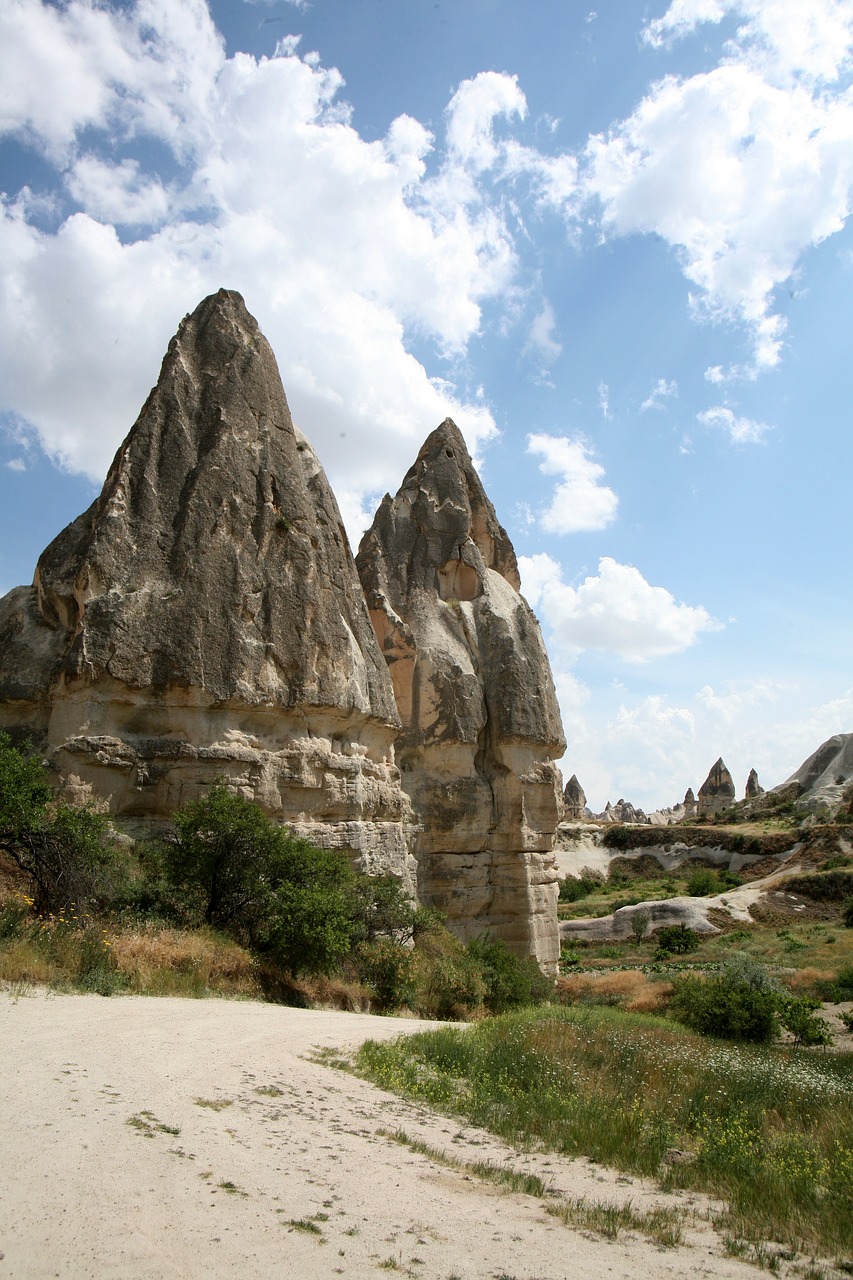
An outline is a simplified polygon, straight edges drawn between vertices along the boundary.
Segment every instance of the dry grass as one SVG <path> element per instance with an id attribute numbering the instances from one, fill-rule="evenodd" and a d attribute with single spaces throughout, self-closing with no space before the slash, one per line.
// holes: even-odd
<path id="1" fill-rule="evenodd" d="M 191 995 L 214 991 L 222 994 L 255 996 L 259 994 L 255 962 L 251 954 L 236 943 L 208 930 L 188 931 L 165 927 L 151 926 L 113 935 L 112 956 L 116 970 L 124 977 L 128 990 L 160 995 Z"/>
<path id="2" fill-rule="evenodd" d="M 310 1007 L 333 1010 L 356 1012 L 369 1012 L 371 1007 L 371 993 L 365 986 L 356 981 L 350 981 L 340 976 L 331 976 L 317 975 L 303 978 L 296 984 Z"/>
<path id="3" fill-rule="evenodd" d="M 48 984 L 54 976 L 55 966 L 39 947 L 27 938 L 15 938 L 7 941 L 0 950 L 0 982 L 9 983 L 31 983 Z"/>
<path id="4" fill-rule="evenodd" d="M 650 1013 L 659 1012 L 665 1008 L 673 989 L 671 983 L 653 979 L 636 969 L 600 974 L 578 974 L 560 978 L 557 984 L 558 998 L 564 1003 L 588 1003 L 618 1005 L 629 1011 Z"/>

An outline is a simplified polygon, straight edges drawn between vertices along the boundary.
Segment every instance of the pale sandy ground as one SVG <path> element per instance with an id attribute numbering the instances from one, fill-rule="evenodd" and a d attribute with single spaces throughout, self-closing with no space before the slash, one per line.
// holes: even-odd
<path id="1" fill-rule="evenodd" d="M 437 1280 L 497 1280 L 582 1280 L 703 1276 L 755 1279 L 755 1268 L 725 1257 L 718 1237 L 702 1222 L 688 1226 L 688 1246 L 665 1251 L 626 1233 L 613 1242 L 567 1228 L 545 1213 L 541 1199 L 507 1192 L 407 1150 L 377 1132 L 400 1129 L 458 1157 L 539 1172 L 558 1193 L 649 1207 L 658 1199 L 652 1187 L 585 1162 L 519 1152 L 474 1129 L 426 1112 L 347 1074 L 310 1061 L 315 1046 L 353 1047 L 368 1037 L 387 1038 L 424 1024 L 348 1013 L 307 1011 L 246 1002 L 44 994 L 0 995 L 0 1280 L 219 1278 L 290 1277 L 379 1277 L 397 1272 Z M 289 1222 L 320 1215 L 321 1237 L 293 1229 Z M 670 1197 L 690 1219 L 701 1201 Z M 215 1109 L 198 1101 L 231 1104 Z"/>

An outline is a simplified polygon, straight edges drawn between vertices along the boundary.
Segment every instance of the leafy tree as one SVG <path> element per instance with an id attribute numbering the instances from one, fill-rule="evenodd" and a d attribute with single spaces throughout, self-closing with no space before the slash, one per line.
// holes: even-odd
<path id="1" fill-rule="evenodd" d="M 36 910 L 42 913 L 54 912 L 66 907 L 76 908 L 80 913 L 103 904 L 117 892 L 127 876 L 126 861 L 108 839 L 108 819 L 86 807 L 77 807 L 53 800 L 47 768 L 30 746 L 15 748 L 7 734 L 0 734 L 0 845 L 32 882 Z"/>
<path id="2" fill-rule="evenodd" d="M 694 930 L 681 923 L 675 925 L 663 927 L 655 935 L 658 947 L 672 954 L 687 954 L 696 950 L 699 945 L 699 936 Z"/>
<path id="3" fill-rule="evenodd" d="M 254 803 L 231 793 L 223 783 L 216 783 L 205 796 L 182 807 L 174 815 L 174 833 L 167 846 L 164 863 L 167 878 L 197 919 L 224 929 L 271 958 L 294 976 L 307 972 L 328 972 L 349 952 L 356 934 L 359 909 L 355 890 L 356 878 L 344 857 L 334 851 L 321 849 L 268 819 Z"/>

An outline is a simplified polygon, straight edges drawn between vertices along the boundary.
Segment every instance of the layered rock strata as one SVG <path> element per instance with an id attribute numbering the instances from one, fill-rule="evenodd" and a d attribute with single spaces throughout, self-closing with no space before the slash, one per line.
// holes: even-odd
<path id="1" fill-rule="evenodd" d="M 515 552 L 483 489 L 458 428 L 448 419 L 429 436 L 395 498 L 386 495 L 359 549 L 357 563 L 375 631 L 389 667 L 402 728 L 397 746 L 403 785 L 420 825 L 416 841 L 419 898 L 444 910 L 454 931 L 465 939 L 488 931 L 553 971 L 559 951 L 556 916 L 557 879 L 552 847 L 561 808 L 561 779 L 553 762 L 565 748 L 551 672 L 537 621 L 522 595 Z"/>
<path id="2" fill-rule="evenodd" d="M 730 772 L 720 757 L 712 767 L 705 781 L 699 789 L 697 807 L 697 818 L 712 818 L 734 803 L 736 794 L 733 780 Z"/>
<path id="3" fill-rule="evenodd" d="M 392 870 L 413 888 L 413 863 L 407 848 L 409 809 L 394 760 L 399 721 L 388 670 L 378 647 L 334 496 L 312 448 L 294 427 L 273 354 L 238 294 L 221 290 L 184 319 L 164 358 L 160 378 L 112 464 L 101 495 L 41 555 L 32 587 L 15 589 L 0 604 L 0 726 L 25 731 L 41 745 L 76 797 L 95 796 L 116 813 L 144 825 L 163 818 L 218 777 L 322 845 L 344 848 L 366 871 Z"/>

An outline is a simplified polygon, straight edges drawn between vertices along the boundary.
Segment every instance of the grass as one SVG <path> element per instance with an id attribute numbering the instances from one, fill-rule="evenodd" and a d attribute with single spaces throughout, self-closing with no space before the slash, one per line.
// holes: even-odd
<path id="1" fill-rule="evenodd" d="M 620 1205 L 610 1202 L 589 1201 L 585 1198 L 555 1198 L 555 1194 L 539 1175 L 519 1171 L 487 1162 L 469 1162 L 449 1155 L 425 1142 L 410 1137 L 402 1130 L 390 1131 L 379 1129 L 377 1133 L 445 1166 L 492 1183 L 508 1191 L 547 1199 L 546 1210 L 565 1224 L 593 1231 L 613 1240 L 623 1228 L 638 1231 L 662 1247 L 674 1247 L 682 1242 L 683 1235 L 676 1210 L 666 1207 L 657 1208 L 647 1213 L 635 1211 L 630 1204 Z"/>
<path id="2" fill-rule="evenodd" d="M 357 1069 L 377 1084 L 487 1128 L 513 1143 L 525 1143 L 573 1156 L 582 1154 L 631 1174 L 658 1176 L 664 1189 L 689 1188 L 724 1199 L 727 1207 L 718 1225 L 731 1237 L 758 1242 L 771 1240 L 829 1255 L 851 1257 L 853 1247 L 853 1054 L 814 1056 L 786 1049 L 746 1048 L 703 1039 L 664 1020 L 603 1007 L 571 1007 L 507 1015 L 463 1029 L 449 1027 L 381 1044 L 365 1043 L 356 1060 Z M 688 1151 L 693 1158 L 682 1164 L 665 1165 L 664 1156 L 672 1148 Z"/>

